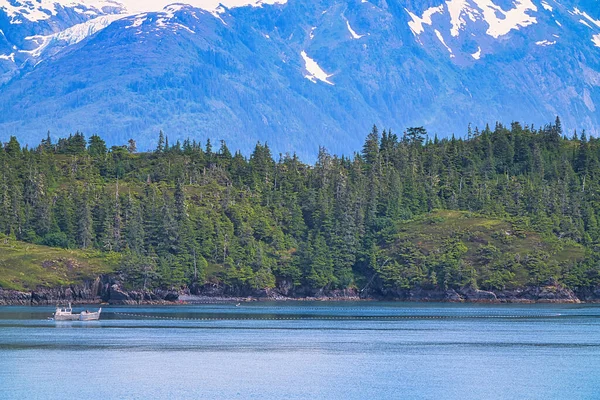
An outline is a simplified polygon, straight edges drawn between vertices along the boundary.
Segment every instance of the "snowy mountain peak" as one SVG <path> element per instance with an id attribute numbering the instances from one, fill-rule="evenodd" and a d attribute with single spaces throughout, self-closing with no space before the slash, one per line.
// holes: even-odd
<path id="1" fill-rule="evenodd" d="M 469 121 L 475 126 L 497 120 L 539 124 L 553 120 L 559 114 L 565 125 L 600 135 L 600 14 L 594 0 L 433 0 L 426 1 L 343 0 L 193 0 L 178 2 L 171 0 L 0 0 L 0 139 L 17 132 L 35 140 L 48 131 L 63 135 L 82 129 L 87 134 L 103 131 L 116 143 L 125 143 L 131 136 L 147 147 L 161 129 L 180 139 L 196 134 L 250 144 L 266 139 L 286 152 L 316 142 L 332 149 L 343 144 L 353 148 L 361 145 L 356 140 L 375 123 L 400 131 L 409 126 L 424 126 L 431 132 L 460 134 Z"/>
<path id="2" fill-rule="evenodd" d="M 37 22 L 50 19 L 51 17 L 56 16 L 59 10 L 70 8 L 79 13 L 92 17 L 103 14 L 118 12 L 123 10 L 123 5 L 115 1 L 109 0 L 64 0 L 60 1 L 48 0 L 0 0 L 0 10 L 4 11 L 10 19 L 11 23 L 18 24 L 25 22 Z"/>
<path id="3" fill-rule="evenodd" d="M 146 19 L 146 13 L 159 13 L 157 17 L 150 20 L 154 27 L 154 32 L 168 27 L 178 30 L 194 31 L 179 22 L 171 22 L 177 12 L 185 8 L 201 9 L 206 11 L 225 24 L 222 16 L 228 9 L 247 6 L 260 7 L 266 5 L 283 4 L 288 0 L 190 0 L 183 2 L 168 0 L 0 0 L 0 84 L 7 82 L 20 72 L 37 65 L 49 56 L 59 53 L 63 48 L 76 44 L 106 28 L 114 22 L 129 17 L 134 18 L 128 28 L 139 28 Z"/>
<path id="4" fill-rule="evenodd" d="M 173 10 L 184 5 L 188 5 L 193 7 L 215 12 L 223 7 L 231 8 L 248 6 L 257 7 L 272 4 L 283 4 L 288 0 L 189 0 L 182 3 L 170 0 L 40 0 L 0 0 L 0 11 L 4 11 L 12 24 L 20 24 L 26 22 L 38 22 L 47 20 L 57 15 L 60 10 L 70 9 L 89 18 L 107 14 L 127 14 L 168 10 Z"/>

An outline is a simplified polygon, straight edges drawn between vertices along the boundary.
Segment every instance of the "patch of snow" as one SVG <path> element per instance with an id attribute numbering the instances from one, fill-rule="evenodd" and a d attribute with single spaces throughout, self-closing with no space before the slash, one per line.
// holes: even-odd
<path id="1" fill-rule="evenodd" d="M 301 55 L 305 63 L 305 68 L 308 73 L 305 77 L 315 83 L 319 80 L 326 83 L 330 85 L 335 85 L 327 79 L 333 75 L 327 73 L 318 65 L 316 61 L 310 58 L 305 51 L 301 51 Z"/>
<path id="2" fill-rule="evenodd" d="M 491 0 L 446 0 L 446 6 L 450 15 L 451 23 L 451 35 L 456 37 L 466 24 L 464 15 L 468 16 L 471 21 L 482 20 L 488 24 L 487 34 L 495 38 L 506 35 L 512 30 L 521 27 L 525 27 L 537 23 L 537 19 L 528 13 L 531 11 L 537 11 L 537 7 L 533 4 L 532 0 L 515 0 L 513 7 L 506 11 Z M 477 9 L 472 7 L 471 4 L 477 5 Z"/>
<path id="3" fill-rule="evenodd" d="M 409 27 L 415 36 L 419 35 L 424 32 L 423 24 L 432 26 L 432 16 L 437 13 L 443 13 L 444 9 L 443 5 L 436 7 L 432 7 L 424 11 L 423 15 L 420 18 L 416 15 L 405 8 L 405 10 L 409 15 L 413 21 L 408 22 Z"/>
<path id="4" fill-rule="evenodd" d="M 190 33 L 195 34 L 195 31 L 194 31 L 188 27 L 184 25 L 179 23 L 177 23 L 173 24 L 174 27 L 182 29 L 188 31 Z"/>
<path id="5" fill-rule="evenodd" d="M 555 20 L 556 24 L 560 27 L 562 27 L 562 24 L 557 20 Z"/>
<path id="6" fill-rule="evenodd" d="M 167 26 L 167 21 L 169 21 L 165 18 L 159 18 L 155 21 L 155 25 L 159 28 L 166 28 Z"/>
<path id="7" fill-rule="evenodd" d="M 450 0 L 445 2 L 447 7 L 450 15 L 451 23 L 452 27 L 450 32 L 453 37 L 457 37 L 459 33 L 466 25 L 466 21 L 463 17 L 463 13 L 467 15 L 471 21 L 475 21 L 481 17 L 480 13 L 476 10 L 469 6 L 466 0 Z"/>
<path id="8" fill-rule="evenodd" d="M 450 31 L 452 36 L 457 37 L 461 29 L 465 26 L 466 22 L 462 16 L 463 11 L 465 8 L 467 3 L 463 0 L 455 0 L 453 1 L 447 1 L 446 3 L 450 17 L 452 26 Z"/>
<path id="9" fill-rule="evenodd" d="M 477 52 L 476 52 L 470 55 L 475 59 L 478 60 L 481 58 L 481 47 L 478 47 L 478 48 Z"/>
<path id="10" fill-rule="evenodd" d="M 266 34 L 262 35 L 267 39 L 270 39 L 270 35 Z"/>
<path id="11" fill-rule="evenodd" d="M 132 24 L 126 27 L 127 29 L 132 28 L 138 27 L 142 25 L 147 19 L 147 15 L 148 14 L 144 13 L 136 16 Z"/>
<path id="12" fill-rule="evenodd" d="M 583 12 L 577 8 L 574 8 L 570 14 L 584 17 L 586 19 L 580 19 L 578 22 L 590 28 L 591 29 L 595 29 L 590 23 L 594 24 L 596 27 L 600 28 L 600 21 L 593 18 L 585 12 Z M 596 34 L 592 36 L 592 41 L 595 46 L 600 47 L 600 34 Z"/>
<path id="13" fill-rule="evenodd" d="M 40 57 L 43 51 L 48 45 L 51 41 L 51 36 L 45 36 L 38 35 L 34 36 L 26 37 L 25 40 L 33 41 L 37 46 L 32 50 L 19 50 L 20 53 L 24 53 L 36 58 Z"/>
<path id="14" fill-rule="evenodd" d="M 595 25 L 600 28 L 600 20 L 597 20 L 593 18 L 588 14 L 585 12 L 580 11 L 578 8 L 574 8 L 572 13 L 570 14 L 582 16 L 583 17 Z M 590 25 L 585 23 L 586 22 L 582 20 L 578 21 L 586 25 L 591 27 Z"/>
<path id="15" fill-rule="evenodd" d="M 228 26 L 221 16 L 222 13 L 223 15 L 226 11 L 226 10 L 223 6 L 219 6 L 214 10 L 210 11 L 210 12 L 214 17 L 218 19 L 226 26 Z"/>
<path id="16" fill-rule="evenodd" d="M 488 23 L 489 27 L 486 33 L 495 38 L 506 35 L 512 30 L 517 30 L 521 27 L 525 27 L 537 23 L 537 19 L 527 13 L 530 11 L 537 11 L 537 8 L 531 0 L 517 0 L 514 4 L 515 8 L 505 11 L 500 7 L 496 5 L 490 0 L 474 0 L 477 5 L 482 9 L 484 20 Z"/>
<path id="17" fill-rule="evenodd" d="M 0 55 L 0 60 L 9 60 L 13 62 L 14 64 L 15 60 L 14 58 L 15 54 L 16 53 L 12 53 L 9 55 Z"/>
<path id="18" fill-rule="evenodd" d="M 347 27 L 353 39 L 359 39 L 365 36 L 367 35 L 360 35 L 358 34 L 352 29 L 348 20 L 346 20 Z"/>
<path id="19" fill-rule="evenodd" d="M 171 4 L 163 8 L 163 10 L 170 18 L 174 17 L 174 14 L 179 11 L 183 9 L 185 6 L 182 4 Z"/>
<path id="20" fill-rule="evenodd" d="M 548 11 L 552 12 L 553 11 L 553 7 L 546 2 L 547 1 L 542 1 L 541 3 L 543 8 Z"/>
<path id="21" fill-rule="evenodd" d="M 157 27 L 161 28 L 165 28 L 171 21 L 175 17 L 175 13 L 179 11 L 184 8 L 184 4 L 173 4 L 165 7 L 160 13 L 155 23 Z M 180 27 L 185 29 L 190 32 L 195 33 L 191 29 L 178 23 L 172 23 L 171 25 L 174 27 Z"/>
<path id="22" fill-rule="evenodd" d="M 553 41 L 543 40 L 535 43 L 536 45 L 541 46 L 550 46 L 556 44 L 556 41 Z"/>
<path id="23" fill-rule="evenodd" d="M 32 41 L 38 46 L 32 50 L 20 50 L 20 52 L 29 54 L 34 57 L 39 57 L 43 51 L 50 44 L 57 41 L 63 42 L 69 45 L 77 44 L 86 38 L 102 30 L 115 21 L 128 16 L 123 14 L 118 14 L 116 15 L 109 15 L 98 17 L 80 24 L 75 25 L 63 31 L 47 36 L 38 35 L 26 37 L 25 40 Z"/>
<path id="24" fill-rule="evenodd" d="M 451 57 L 455 57 L 454 56 L 452 49 L 446 44 L 444 39 L 442 35 L 439 30 L 436 29 L 434 30 L 437 37 L 440 41 L 450 53 Z"/>
<path id="25" fill-rule="evenodd" d="M 589 24 L 591 23 L 600 28 L 600 21 L 593 18 L 588 14 L 579 10 L 578 8 L 574 8 L 573 12 L 569 12 L 573 15 L 576 15 L 584 17 L 587 20 L 581 19 L 577 21 L 591 29 L 595 29 Z M 600 34 L 596 34 L 592 36 L 592 41 L 596 47 L 600 47 Z"/>
<path id="26" fill-rule="evenodd" d="M 312 27 L 310 31 L 309 36 L 311 40 L 314 39 L 314 31 L 318 28 L 316 27 Z"/>

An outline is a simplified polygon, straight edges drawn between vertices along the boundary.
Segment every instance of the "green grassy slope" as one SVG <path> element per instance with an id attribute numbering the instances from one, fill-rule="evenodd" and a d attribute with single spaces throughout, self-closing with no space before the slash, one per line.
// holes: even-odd
<path id="1" fill-rule="evenodd" d="M 39 286 L 48 287 L 55 287 L 80 283 L 86 279 L 93 278 L 101 274 L 113 272 L 118 264 L 119 255 L 111 254 L 104 254 L 97 252 L 87 252 L 79 250 L 69 250 L 36 245 L 13 240 L 6 237 L 0 237 L 0 285 L 3 289 L 24 290 L 34 289 Z"/>
<path id="2" fill-rule="evenodd" d="M 502 289 L 520 287 L 529 284 L 539 284 L 551 278 L 561 281 L 572 266 L 585 258 L 585 248 L 571 241 L 559 240 L 554 237 L 544 237 L 528 228 L 526 221 L 510 221 L 467 212 L 443 210 L 433 212 L 410 221 L 400 223 L 396 229 L 398 233 L 388 240 L 384 253 L 389 262 L 387 266 L 379 267 L 381 275 L 387 286 L 398 287 L 443 285 L 453 287 L 470 284 L 489 289 Z"/>

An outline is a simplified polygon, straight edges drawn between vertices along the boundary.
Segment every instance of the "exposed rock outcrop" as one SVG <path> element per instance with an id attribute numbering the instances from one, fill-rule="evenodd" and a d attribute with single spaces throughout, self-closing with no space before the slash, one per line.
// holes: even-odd
<path id="1" fill-rule="evenodd" d="M 415 288 L 408 290 L 372 290 L 365 296 L 370 298 L 420 302 L 468 302 L 491 303 L 577 303 L 581 301 L 573 291 L 553 280 L 549 280 L 545 285 L 537 286 L 530 286 L 509 290 L 491 291 L 480 290 L 471 286 L 467 286 L 459 289 L 452 289 L 444 290 L 437 288 Z M 600 301 L 600 288 L 593 290 L 589 289 L 581 293 L 585 295 L 584 301 Z"/>
<path id="2" fill-rule="evenodd" d="M 0 305 L 30 305 L 31 303 L 32 296 L 30 292 L 22 292 L 11 290 L 4 290 L 0 287 Z"/>
<path id="3" fill-rule="evenodd" d="M 467 301 L 478 302 L 497 302 L 498 300 L 496 294 L 490 291 L 479 290 L 471 287 L 464 289 L 460 292 L 463 299 Z"/>
<path id="4" fill-rule="evenodd" d="M 525 302 L 548 303 L 580 303 L 581 301 L 572 290 L 564 286 L 553 280 L 549 280 L 544 286 L 528 286 L 523 288 L 498 292 L 498 300 L 505 302 Z"/>
<path id="5" fill-rule="evenodd" d="M 289 285 L 279 288 L 258 290 L 246 288 L 241 289 L 217 284 L 196 285 L 178 290 L 126 290 L 120 282 L 108 277 L 98 277 L 97 279 L 73 286 L 54 288 L 40 288 L 27 292 L 0 289 L 0 305 L 32 305 L 65 304 L 69 302 L 73 304 L 89 304 L 105 302 L 112 304 L 167 304 L 181 301 L 200 302 L 223 301 L 238 301 L 252 299 L 275 300 L 392 300 L 418 302 L 469 302 L 492 303 L 578 303 L 582 301 L 592 302 L 600 301 L 600 288 L 586 288 L 577 290 L 577 294 L 572 290 L 552 280 L 541 286 L 533 286 L 501 291 L 485 291 L 469 286 L 458 289 L 420 288 L 394 290 L 388 289 L 372 289 L 360 291 L 355 289 L 339 290 L 325 290 L 313 291 L 300 287 L 293 287 Z"/>
<path id="6" fill-rule="evenodd" d="M 29 292 L 24 292 L 12 290 L 4 290 L 0 287 L 0 305 L 42 305 L 71 303 L 76 304 L 93 304 L 105 302 L 111 304 L 157 304 L 175 302 L 179 300 L 179 292 L 174 290 L 130 291 L 123 289 L 119 282 L 114 282 L 108 277 L 99 277 L 92 281 L 87 281 L 79 285 L 73 285 L 66 287 L 50 288 L 40 287 Z"/>
<path id="7" fill-rule="evenodd" d="M 586 287 L 582 288 L 575 289 L 575 294 L 580 301 L 589 302 L 600 302 L 600 287 Z"/>

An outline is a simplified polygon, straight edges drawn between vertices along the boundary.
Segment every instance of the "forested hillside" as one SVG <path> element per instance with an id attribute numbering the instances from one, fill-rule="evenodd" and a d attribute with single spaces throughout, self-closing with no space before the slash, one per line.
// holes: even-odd
<path id="1" fill-rule="evenodd" d="M 231 151 L 224 142 L 215 144 L 190 141 L 171 143 L 161 132 L 155 152 L 137 153 L 135 142 L 109 149 L 97 134 L 87 139 L 79 133 L 54 143 L 47 139 L 34 149 L 22 148 L 13 136 L 0 153 L 0 231 L 5 245 L 19 241 L 58 248 L 94 250 L 111 262 L 113 274 L 129 289 L 200 287 L 208 282 L 241 293 L 273 288 L 286 295 L 304 295 L 326 290 L 349 288 L 386 294 L 409 288 L 440 289 L 471 287 L 497 291 L 558 281 L 573 289 L 594 288 L 600 284 L 597 247 L 600 239 L 598 196 L 600 188 L 600 140 L 578 133 L 565 137 L 559 119 L 540 129 L 513 123 L 510 128 L 498 124 L 492 129 L 470 129 L 466 138 L 437 139 L 421 128 L 410 128 L 400 135 L 374 127 L 354 157 L 338 157 L 321 148 L 315 165 L 307 165 L 293 155 L 272 155 L 267 144 L 258 143 L 249 157 Z M 24 283 L 5 279 L 0 284 L 18 287 Z M 1 260 L 4 268 L 18 268 L 17 264 Z"/>

